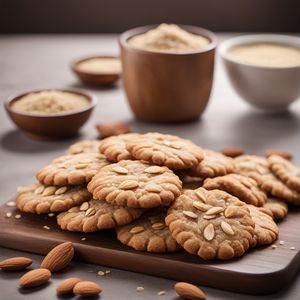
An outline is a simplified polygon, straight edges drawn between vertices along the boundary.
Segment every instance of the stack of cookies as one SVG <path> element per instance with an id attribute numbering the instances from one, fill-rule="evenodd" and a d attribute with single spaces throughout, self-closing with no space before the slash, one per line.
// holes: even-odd
<path id="1" fill-rule="evenodd" d="M 158 252 L 173 252 L 181 249 L 205 259 L 229 259 L 241 256 L 251 247 L 270 244 L 277 239 L 279 231 L 275 221 L 281 220 L 287 215 L 288 209 L 287 202 L 300 206 L 300 169 L 284 158 L 273 154 L 267 158 L 245 155 L 232 158 L 211 150 L 204 150 L 190 141 L 176 136 L 157 133 L 149 133 L 143 134 L 129 133 L 107 138 L 101 141 L 93 140 L 76 143 L 69 148 L 66 154 L 54 160 L 48 165 L 39 170 L 36 176 L 39 183 L 19 188 L 16 202 L 19 210 L 30 213 L 58 213 L 57 222 L 61 229 L 70 231 L 91 232 L 115 227 L 119 241 L 139 251 Z"/>

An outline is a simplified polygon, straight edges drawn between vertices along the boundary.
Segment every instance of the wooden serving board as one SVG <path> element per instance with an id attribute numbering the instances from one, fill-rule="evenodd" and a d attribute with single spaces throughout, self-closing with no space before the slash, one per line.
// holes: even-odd
<path id="1" fill-rule="evenodd" d="M 76 250 L 76 259 L 81 261 L 114 267 L 131 271 L 144 273 L 176 280 L 192 282 L 198 284 L 237 292 L 253 294 L 268 294 L 283 288 L 290 283 L 300 268 L 300 210 L 292 209 L 287 218 L 280 225 L 280 233 L 279 240 L 284 240 L 284 246 L 277 243 L 278 247 L 274 250 L 270 246 L 254 249 L 241 258 L 225 262 L 215 262 L 205 261 L 196 256 L 190 255 L 183 251 L 172 254 L 154 254 L 139 252 L 121 244 L 116 238 L 114 230 L 107 230 L 88 234 L 62 231 L 57 227 L 55 217 L 41 216 L 22 213 L 20 220 L 13 217 L 20 213 L 14 208 L 3 205 L 0 209 L 0 246 L 41 254 L 45 254 L 56 245 L 67 240 L 73 242 Z M 12 217 L 7 218 L 5 213 L 10 212 L 14 213 Z M 45 225 L 50 227 L 50 230 L 43 229 Z M 87 237 L 83 242 L 81 237 Z M 295 251 L 289 248 L 296 247 Z"/>

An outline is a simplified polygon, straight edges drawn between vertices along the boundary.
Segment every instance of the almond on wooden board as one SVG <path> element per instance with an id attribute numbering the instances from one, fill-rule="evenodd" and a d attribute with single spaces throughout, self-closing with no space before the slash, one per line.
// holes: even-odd
<path id="1" fill-rule="evenodd" d="M 32 259 L 25 257 L 14 257 L 7 259 L 0 262 L 0 268 L 3 270 L 7 270 L 11 271 L 18 270 L 22 270 L 26 268 L 30 265 L 32 264 Z"/>
<path id="2" fill-rule="evenodd" d="M 35 269 L 28 272 L 23 275 L 19 280 L 19 285 L 21 288 L 34 287 L 42 285 L 46 283 L 50 280 L 51 276 L 51 272 L 47 269 L 39 268 L 41 269 Z"/>
<path id="3" fill-rule="evenodd" d="M 191 300 L 202 300 L 206 299 L 206 296 L 202 290 L 196 286 L 185 282 L 177 282 L 174 287 L 176 292 L 180 296 L 184 299 Z"/>
<path id="4" fill-rule="evenodd" d="M 66 279 L 62 281 L 61 281 L 56 290 L 57 294 L 58 295 L 62 295 L 69 294 L 73 293 L 73 289 L 75 285 L 79 282 L 80 282 L 80 278 L 73 277 L 71 278 Z"/>
<path id="5" fill-rule="evenodd" d="M 63 269 L 69 264 L 73 257 L 74 253 L 74 248 L 72 243 L 70 242 L 67 242 L 60 244 L 51 250 L 44 259 L 41 264 L 41 268 L 44 268 L 50 270 L 51 272 L 55 272 L 59 271 Z"/>
<path id="6" fill-rule="evenodd" d="M 75 285 L 73 290 L 74 294 L 79 295 L 84 297 L 91 296 L 96 296 L 102 292 L 102 288 L 96 283 L 91 281 L 81 281 Z"/>

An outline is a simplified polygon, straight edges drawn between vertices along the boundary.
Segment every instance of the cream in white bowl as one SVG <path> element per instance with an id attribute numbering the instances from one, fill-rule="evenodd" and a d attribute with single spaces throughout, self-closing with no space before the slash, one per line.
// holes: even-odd
<path id="1" fill-rule="evenodd" d="M 259 34 L 257 35 L 248 35 L 232 38 L 222 43 L 219 50 L 224 62 L 226 70 L 233 86 L 239 95 L 249 103 L 261 109 L 271 111 L 279 111 L 286 110 L 290 104 L 296 100 L 300 95 L 300 38 L 295 36 L 291 36 L 272 34 Z"/>

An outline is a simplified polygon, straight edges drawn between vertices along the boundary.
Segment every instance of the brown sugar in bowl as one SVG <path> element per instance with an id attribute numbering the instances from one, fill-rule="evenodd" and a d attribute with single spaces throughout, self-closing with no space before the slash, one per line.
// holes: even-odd
<path id="1" fill-rule="evenodd" d="M 57 140 L 75 136 L 90 116 L 97 102 L 96 98 L 90 94 L 84 91 L 76 89 L 44 89 L 40 90 L 35 90 L 26 92 L 10 98 L 4 102 L 5 108 L 12 121 L 16 124 L 19 129 L 25 133 L 28 137 L 39 140 Z M 78 110 L 62 112 L 62 113 L 52 115 L 36 114 L 20 111 L 12 108 L 13 103 L 17 101 L 26 95 L 33 93 L 41 92 L 43 91 L 59 91 L 77 94 L 84 97 L 89 101 L 89 105 Z"/>
<path id="2" fill-rule="evenodd" d="M 80 63 L 93 59 L 98 58 L 108 58 L 119 59 L 119 57 L 118 56 L 108 55 L 96 55 L 92 56 L 89 56 L 82 58 L 76 60 L 71 63 L 71 68 L 75 75 L 84 83 L 89 85 L 100 86 L 109 86 L 114 84 L 120 78 L 121 74 L 120 72 L 115 72 L 99 73 L 84 71 L 82 70 L 78 67 Z"/>
<path id="3" fill-rule="evenodd" d="M 193 26 L 179 25 L 185 30 L 194 34 L 200 35 L 208 39 L 210 43 L 204 47 L 183 52 L 155 52 L 132 47 L 127 41 L 135 35 L 143 34 L 158 25 L 151 25 L 132 29 L 127 31 L 122 34 L 119 40 L 119 44 L 121 49 L 122 73 L 122 77 L 127 97 L 131 108 L 137 118 L 144 121 L 155 122 L 163 122 L 167 123 L 188 121 L 196 119 L 200 116 L 207 106 L 211 90 L 213 79 L 215 48 L 217 43 L 215 35 L 211 32 L 202 28 Z"/>

